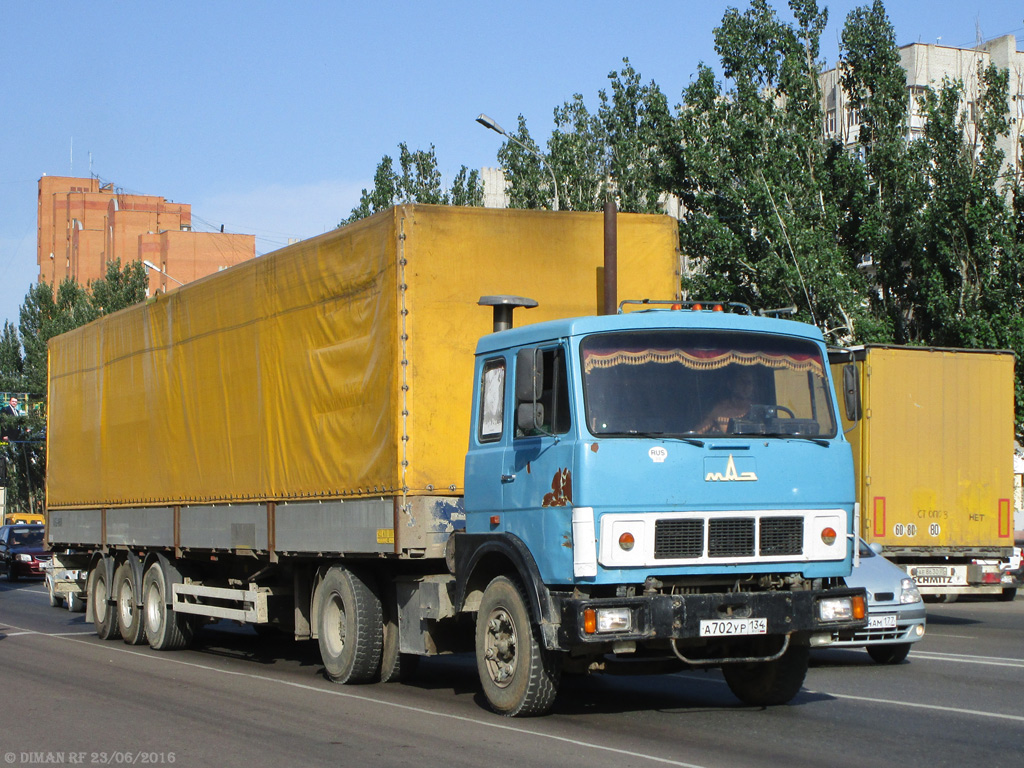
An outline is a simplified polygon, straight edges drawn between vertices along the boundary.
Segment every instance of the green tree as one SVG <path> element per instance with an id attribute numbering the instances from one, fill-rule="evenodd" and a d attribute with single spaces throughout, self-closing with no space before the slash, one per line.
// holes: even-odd
<path id="1" fill-rule="evenodd" d="M 498 150 L 497 157 L 505 175 L 506 190 L 509 198 L 509 207 L 517 209 L 553 209 L 555 196 L 552 175 L 541 160 L 542 154 L 541 149 L 531 137 L 524 117 L 519 114 L 517 129 L 512 135 L 515 141 L 506 141 Z"/>
<path id="2" fill-rule="evenodd" d="M 31 286 L 20 309 L 20 324 L 17 330 L 7 322 L 0 337 L 0 388 L 29 394 L 31 403 L 45 404 L 47 388 L 47 344 L 51 338 L 145 299 L 148 282 L 147 269 L 139 262 L 131 262 L 122 268 L 120 261 L 109 263 L 104 277 L 92 282 L 86 289 L 70 278 L 61 283 L 55 293 L 47 282 Z M 0 447 L 0 460 L 6 464 L 8 478 L 8 503 L 24 511 L 35 510 L 41 505 L 45 483 L 45 408 L 30 408 L 28 414 L 17 421 L 17 439 Z"/>
<path id="3" fill-rule="evenodd" d="M 139 261 L 131 261 L 123 267 L 119 258 L 113 262 L 108 263 L 104 277 L 91 282 L 89 286 L 90 302 L 99 315 L 106 315 L 140 302 L 146 298 L 148 287 L 148 277 L 147 268 Z"/>
<path id="4" fill-rule="evenodd" d="M 359 203 L 338 226 L 344 226 L 395 205 L 416 203 L 429 204 L 483 205 L 483 189 L 478 170 L 471 171 L 465 166 L 461 167 L 450 189 L 444 190 L 433 144 L 429 150 L 410 150 L 404 142 L 399 144 L 399 165 L 400 173 L 395 170 L 393 158 L 385 155 L 377 166 L 372 190 L 363 189 Z"/>
<path id="5" fill-rule="evenodd" d="M 715 45 L 732 88 L 726 92 L 708 67 L 701 66 L 693 83 L 683 93 L 683 104 L 675 121 L 677 137 L 664 130 L 656 132 L 662 145 L 662 185 L 682 199 L 681 246 L 689 261 L 682 288 L 694 298 L 739 300 L 761 309 L 793 305 L 801 318 L 819 323 L 834 340 L 849 340 L 871 321 L 863 309 L 866 285 L 836 241 L 841 214 L 831 195 L 829 165 L 837 155 L 823 137 L 818 61 L 819 37 L 828 17 L 813 0 L 792 0 L 795 25 L 781 21 L 765 0 L 754 0 L 746 12 L 729 9 L 715 32 Z"/>

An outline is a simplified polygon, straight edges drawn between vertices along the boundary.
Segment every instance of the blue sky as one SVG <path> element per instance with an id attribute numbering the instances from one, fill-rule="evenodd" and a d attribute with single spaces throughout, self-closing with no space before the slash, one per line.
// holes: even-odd
<path id="1" fill-rule="evenodd" d="M 728 4 L 745 9 L 748 3 L 678 0 L 559 2 L 404 2 L 180 0 L 171 3 L 0 0 L 0 320 L 18 321 L 18 309 L 36 276 L 36 184 L 41 175 L 97 176 L 129 192 L 158 195 L 192 205 L 195 229 L 255 233 L 258 254 L 327 231 L 350 212 L 384 154 L 396 156 L 399 141 L 424 150 L 433 144 L 447 184 L 461 166 L 494 166 L 501 137 L 474 122 L 482 111 L 511 131 L 522 112 L 534 137 L 543 141 L 551 130 L 553 109 L 580 92 L 593 112 L 609 75 L 627 56 L 645 81 L 654 80 L 674 104 L 702 61 L 717 67 L 712 34 Z M 890 0 L 886 5 L 900 45 L 918 41 L 961 46 L 1009 33 L 1024 41 L 1024 7 L 1019 0 Z M 848 12 L 863 2 L 818 2 L 829 8 L 830 24 L 823 37 L 822 56 L 830 65 L 837 59 L 839 31 Z M 789 16 L 785 1 L 773 0 L 781 16 Z"/>

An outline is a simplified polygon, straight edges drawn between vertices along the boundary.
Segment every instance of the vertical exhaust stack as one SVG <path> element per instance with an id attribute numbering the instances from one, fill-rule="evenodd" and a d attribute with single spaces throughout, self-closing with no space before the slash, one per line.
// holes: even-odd
<path id="1" fill-rule="evenodd" d="M 603 315 L 613 315 L 617 313 L 617 206 L 613 199 L 607 199 L 604 205 L 604 298 Z"/>
<path id="2" fill-rule="evenodd" d="M 535 300 L 518 296 L 504 295 L 482 296 L 477 303 L 481 306 L 493 306 L 493 332 L 499 332 L 513 328 L 512 316 L 515 308 L 535 308 L 539 303 Z"/>

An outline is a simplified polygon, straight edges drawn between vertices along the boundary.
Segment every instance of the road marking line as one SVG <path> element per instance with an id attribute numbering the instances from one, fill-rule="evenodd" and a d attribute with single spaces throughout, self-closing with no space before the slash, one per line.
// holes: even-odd
<path id="1" fill-rule="evenodd" d="M 988 712 L 952 707 L 911 702 L 890 700 L 877 698 L 835 693 L 823 691 L 812 691 L 804 689 L 811 693 L 830 696 L 835 698 L 915 708 L 940 711 L 958 714 L 963 714 L 1000 719 L 1015 721 L 1024 723 L 1024 716 Z"/>
<path id="2" fill-rule="evenodd" d="M 244 672 L 239 672 L 145 653 L 115 646 L 108 646 L 69 637 L 64 633 L 48 633 L 25 630 L 17 634 L 34 634 L 87 645 L 155 661 L 176 664 L 200 670 L 251 679 L 348 699 L 385 706 L 391 708 L 470 724 L 549 740 L 575 746 L 681 768 L 706 768 L 700 765 L 597 744 L 527 729 L 508 724 L 487 721 L 465 716 L 442 713 L 433 710 L 377 699 L 343 690 L 336 690 Z"/>
<path id="3" fill-rule="evenodd" d="M 928 660 L 935 660 L 964 663 L 1024 668 L 1024 660 L 1012 658 L 979 656 L 968 656 L 960 654 L 920 651 L 913 651 L 913 657 Z"/>

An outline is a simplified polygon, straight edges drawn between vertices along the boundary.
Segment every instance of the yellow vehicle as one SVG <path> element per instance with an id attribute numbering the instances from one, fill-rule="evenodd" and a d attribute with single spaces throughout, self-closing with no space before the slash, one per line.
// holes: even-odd
<path id="1" fill-rule="evenodd" d="M 1015 589 L 1003 583 L 999 563 L 1010 558 L 1014 542 L 1013 491 L 1014 357 L 1013 352 L 869 345 L 853 349 L 862 394 L 863 418 L 855 424 L 843 421 L 853 448 L 863 539 L 882 546 L 882 554 L 906 570 L 926 599 L 952 601 L 961 594 L 990 594 L 1012 599 Z M 848 354 L 832 357 L 834 375 L 838 365 L 848 361 Z"/>
<path id="2" fill-rule="evenodd" d="M 45 519 L 44 515 L 35 513 L 11 512 L 5 514 L 3 520 L 3 525 L 20 524 L 41 524 L 45 523 Z"/>

